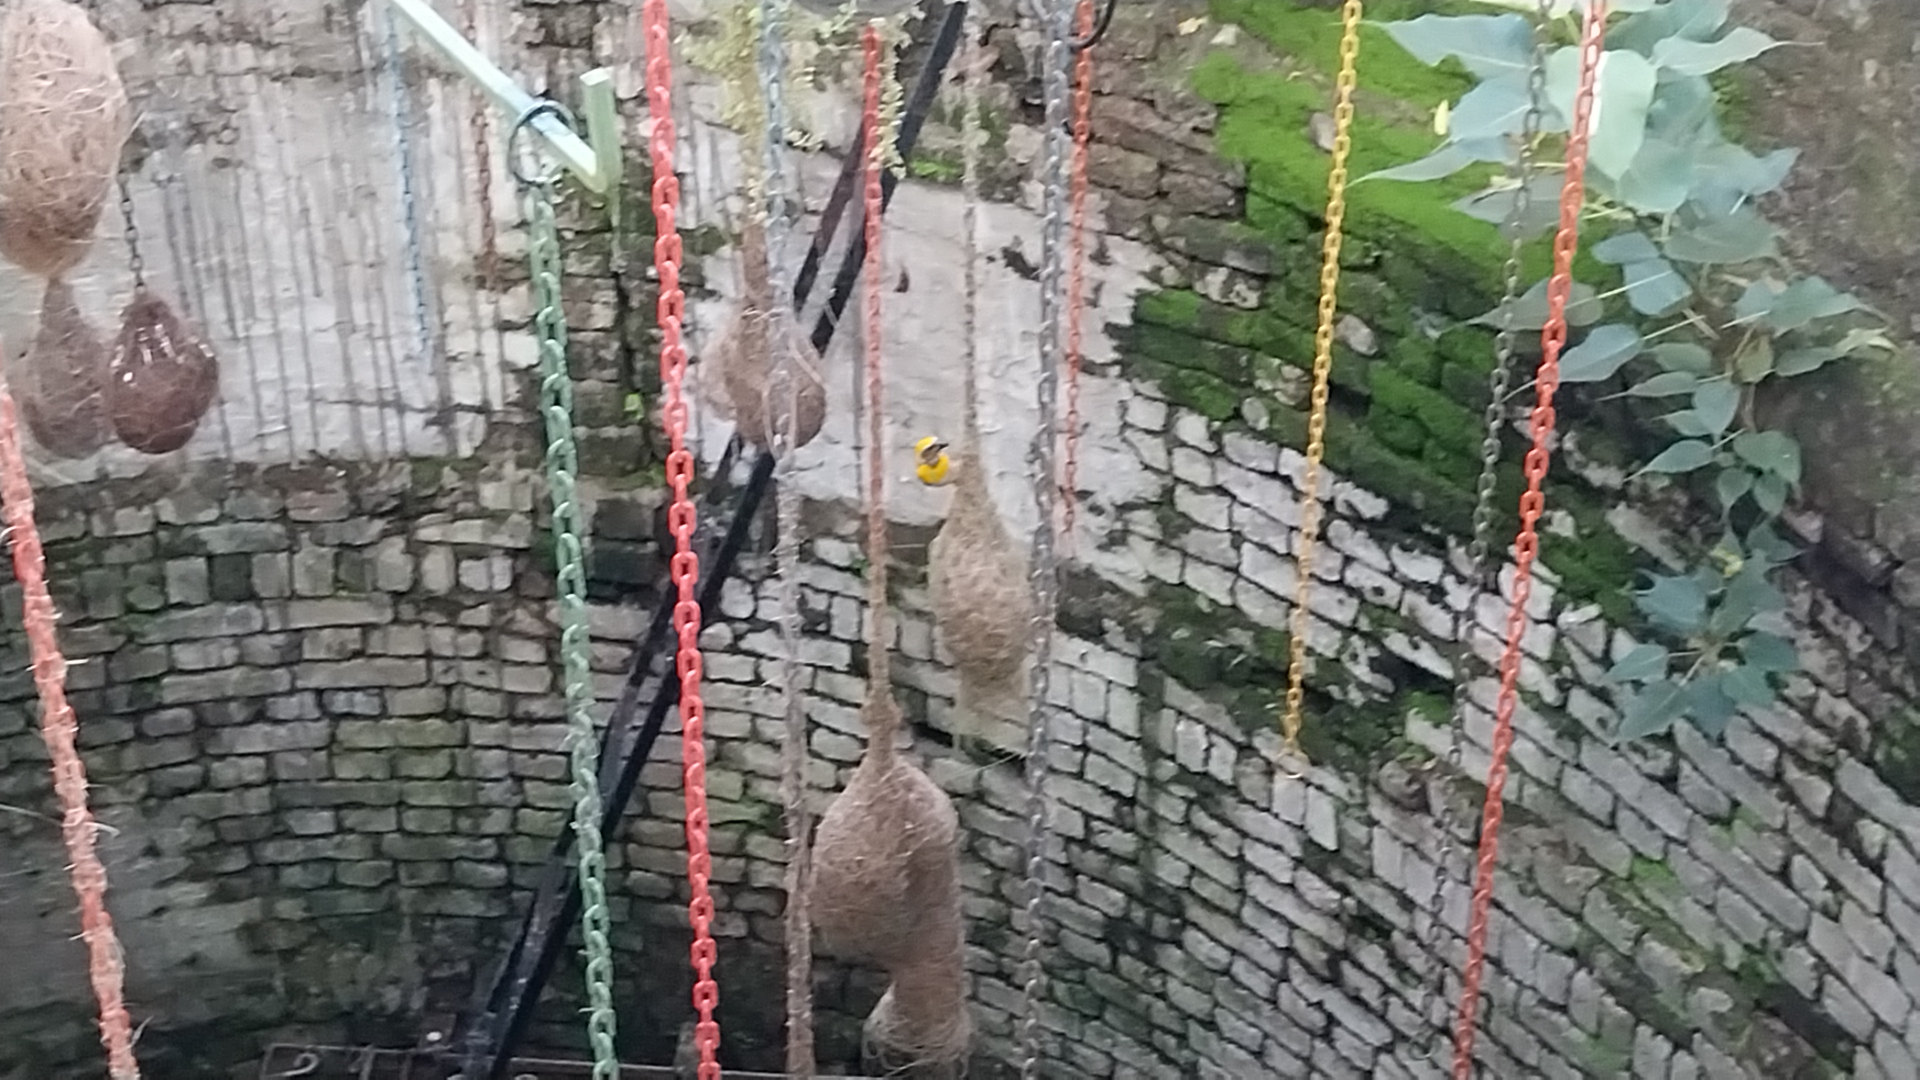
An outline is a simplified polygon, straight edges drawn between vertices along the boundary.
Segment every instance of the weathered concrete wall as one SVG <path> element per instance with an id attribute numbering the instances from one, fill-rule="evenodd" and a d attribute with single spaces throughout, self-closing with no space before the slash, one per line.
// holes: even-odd
<path id="1" fill-rule="evenodd" d="M 1309 777 L 1275 776 L 1272 706 L 1283 671 L 1322 159 L 1310 141 L 1332 16 L 1266 0 L 1212 5 L 1248 23 L 1235 37 L 1187 2 L 1122 8 L 1096 108 L 1097 321 L 1086 386 L 1082 505 L 1054 658 L 1055 715 L 1051 1076 L 1436 1076 L 1457 969 L 1492 690 L 1478 675 L 1458 775 L 1438 763 L 1457 646 L 1453 611 L 1472 612 L 1474 652 L 1494 651 L 1505 611 L 1454 567 L 1489 341 L 1457 321 L 1484 311 L 1497 241 L 1433 213 L 1434 200 L 1371 187 L 1356 195 L 1331 435 L 1330 513 L 1310 622 Z M 275 1034 L 409 1044 L 425 1012 L 455 1005 L 517 908 L 566 811 L 556 671 L 522 333 L 507 332 L 480 451 L 469 458 L 264 468 L 169 464 L 141 479 L 51 491 L 45 511 L 95 782 L 136 1003 L 157 1075 L 207 1076 Z M 1737 722 L 1722 744 L 1690 735 L 1619 750 L 1599 672 L 1633 640 L 1622 590 L 1670 517 L 1629 502 L 1606 431 L 1588 423 L 1569 439 L 1552 487 L 1547 583 L 1532 606 L 1481 1050 L 1491 1076 L 1913 1076 L 1920 1047 L 1920 790 L 1902 593 L 1824 553 L 1792 580 L 1793 633 L 1809 664 L 1778 707 Z M 765 1065 L 779 1037 L 778 645 L 765 560 L 754 557 L 706 633 L 726 1061 Z M 989 724 L 985 753 L 953 752 L 953 693 L 918 575 L 946 496 L 909 483 L 894 483 L 902 695 L 930 770 L 961 804 L 983 1073 L 1010 1058 L 1021 797 L 1017 732 Z M 576 371 L 591 438 L 597 665 L 613 692 L 654 563 L 647 441 L 620 417 L 624 394 L 645 385 L 644 294 L 622 315 L 604 268 L 605 236 L 574 236 Z M 799 462 L 809 507 L 804 587 L 815 796 L 822 804 L 858 755 L 860 576 L 848 332 L 830 357 L 835 415 Z M 42 818 L 1 814 L 0 944 L 37 976 L 0 986 L 0 1076 L 86 1075 L 98 1054 L 54 829 Z M 994 168 L 1016 200 L 986 213 L 984 325 L 993 485 L 1016 527 L 1031 517 L 1021 493 L 1036 299 L 1021 270 L 1038 256 L 1030 174 L 1039 136 L 1013 98 L 1026 83 L 1030 32 L 1002 27 Z M 613 852 L 624 1041 L 633 1054 L 665 1059 L 687 1009 L 678 770 L 656 761 Z M 890 430 L 902 447 L 954 421 L 959 200 L 949 187 L 907 184 L 891 217 L 889 318 Z M 626 9 L 541 4 L 488 34 L 555 81 L 638 40 Z M 724 226 L 738 143 L 716 125 L 717 91 L 690 77 L 687 206 L 701 244 Z M 44 811 L 47 779 L 18 677 L 0 731 L 0 803 Z M 874 981 L 829 965 L 820 974 L 824 1057 L 849 1058 Z M 171 5 L 172 34 L 255 41 L 263 8 Z M 1386 66 L 1369 86 L 1370 117 L 1434 89 Z M 573 973 L 561 973 L 543 1034 L 553 1046 L 577 1040 Z M 452 170 L 465 107 L 438 89 L 433 156 Z M 1377 121 L 1365 152 L 1403 158 L 1411 137 Z M 1446 920 L 1430 946 L 1426 906 L 1438 871 Z M 724 296 L 695 305 L 703 336 L 726 317 Z M 1298 43 L 1291 80 L 1259 37 Z M 711 455 L 727 428 L 703 408 L 698 437 Z M 294 24 L 277 24 L 271 55 L 299 56 Z M 459 266 L 440 264 L 441 287 L 466 305 Z M 317 24 L 352 41 L 352 20 L 331 8 Z M 806 164 L 816 206 L 833 162 Z M 720 257 L 704 273 L 725 292 L 734 270 Z M 1446 829 L 1459 840 L 1446 866 L 1433 863 Z"/>

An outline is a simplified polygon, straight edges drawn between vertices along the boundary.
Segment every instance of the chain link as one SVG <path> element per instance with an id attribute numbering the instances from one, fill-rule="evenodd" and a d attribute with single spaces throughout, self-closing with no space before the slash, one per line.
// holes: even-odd
<path id="1" fill-rule="evenodd" d="M 1336 81 L 1335 132 L 1330 170 L 1310 408 L 1296 565 L 1296 588 L 1290 617 L 1288 682 L 1282 719 L 1284 751 L 1295 763 L 1306 761 L 1299 740 L 1303 712 L 1306 647 L 1314 556 L 1322 509 L 1318 490 L 1324 445 L 1347 183 L 1362 6 L 1361 0 L 1344 0 L 1339 50 L 1340 66 Z"/>
<path id="2" fill-rule="evenodd" d="M 602 799 L 598 781 L 597 735 L 592 713 L 594 705 L 581 521 L 575 477 L 579 466 L 572 419 L 573 390 L 566 360 L 568 335 L 561 299 L 562 258 L 551 182 L 528 184 L 530 272 L 535 305 L 534 328 L 539 348 L 540 397 L 547 438 L 545 465 L 551 496 L 565 697 L 573 827 L 582 896 L 582 935 L 585 948 L 589 1039 L 594 1056 L 594 1080 L 616 1080 L 619 1070 L 615 1047 L 610 923 L 605 884 L 605 839 L 601 830 Z"/>
<path id="3" fill-rule="evenodd" d="M 480 285 L 483 290 L 494 291 L 500 288 L 498 259 L 497 226 L 492 198 L 493 188 L 489 103 L 484 93 L 476 87 L 471 94 L 470 136 L 475 164 L 477 197 L 482 250 Z M 478 34 L 478 0 L 464 0 L 462 7 L 464 36 L 477 49 L 480 45 Z"/>
<path id="4" fill-rule="evenodd" d="M 718 1080 L 719 1027 L 715 1019 L 719 989 L 712 976 L 718 953 L 712 934 L 715 909 L 711 891 L 712 860 L 709 845 L 702 683 L 703 663 L 699 641 L 703 616 L 696 595 L 700 565 L 692 546 L 697 514 L 689 493 L 694 471 L 694 457 L 687 445 L 691 409 L 684 389 L 689 357 L 684 344 L 685 302 L 680 270 L 685 255 L 677 223 L 680 187 L 675 169 L 677 130 L 672 107 L 672 40 L 667 0 L 642 0 L 646 90 L 650 117 L 651 202 L 655 220 L 654 263 L 657 277 L 663 424 L 670 439 L 665 474 L 671 493 L 668 521 L 675 547 L 668 566 L 676 597 L 672 618 L 677 640 L 675 667 L 682 691 L 679 698 L 690 891 L 689 916 L 694 938 L 690 952 L 695 974 L 693 1000 L 697 1014 L 695 1041 L 700 1057 L 697 1080 Z"/>
<path id="5" fill-rule="evenodd" d="M 1519 185 L 1507 223 L 1511 241 L 1504 271 L 1501 325 L 1495 341 L 1496 364 L 1488 383 L 1488 398 L 1484 413 L 1481 461 L 1467 562 L 1468 586 L 1454 620 L 1455 680 L 1449 726 L 1445 730 L 1444 783 L 1463 773 L 1461 732 L 1471 695 L 1470 669 L 1475 664 L 1471 645 L 1476 597 L 1497 587 L 1491 555 L 1496 490 L 1504 424 L 1518 342 L 1515 311 L 1521 290 L 1525 237 L 1522 230 L 1532 208 L 1532 184 L 1537 174 L 1536 145 L 1545 111 L 1547 30 L 1553 18 L 1551 0 L 1538 0 L 1528 79 L 1528 105 L 1523 119 L 1517 163 L 1513 175 Z M 1443 800 L 1433 805 L 1433 815 L 1440 829 L 1432 892 L 1425 905 L 1428 920 L 1421 948 L 1439 964 L 1438 945 L 1444 920 L 1444 889 L 1457 840 Z M 1436 974 L 1431 991 L 1432 1024 L 1442 1033 L 1447 1027 L 1447 1012 L 1442 981 Z"/>
<path id="6" fill-rule="evenodd" d="M 397 19 L 390 10 L 385 10 L 384 46 L 390 101 L 395 129 L 395 149 L 400 185 L 401 210 L 406 237 L 408 287 L 413 310 L 416 344 L 420 363 L 430 365 L 435 361 L 435 330 L 429 302 L 424 263 L 424 228 L 418 199 L 411 134 L 412 110 L 405 88 Z"/>
<path id="7" fill-rule="evenodd" d="M 1514 544 L 1515 574 L 1505 627 L 1505 645 L 1498 667 L 1500 679 L 1468 925 L 1468 949 L 1454 1031 L 1453 1080 L 1471 1080 L 1481 979 L 1483 974 L 1509 755 L 1515 739 L 1512 723 L 1517 704 L 1522 639 L 1528 626 L 1527 607 L 1539 542 L 1537 524 L 1545 509 L 1544 482 L 1550 464 L 1550 445 L 1555 423 L 1554 399 L 1560 380 L 1558 363 L 1567 335 L 1566 312 L 1572 289 L 1572 264 L 1578 244 L 1579 217 L 1584 203 L 1584 178 L 1608 6 L 1605 0 L 1589 0 L 1581 40 L 1579 75 L 1553 247 L 1554 261 L 1548 289 L 1548 318 L 1542 333 L 1542 354 L 1535 382 L 1536 396 L 1529 422 L 1530 448 L 1522 465 L 1528 485 L 1520 500 L 1520 527 Z"/>
<path id="8" fill-rule="evenodd" d="M 1027 933 L 1023 952 L 1022 1009 L 1019 1024 L 1022 1080 L 1038 1080 L 1041 1064 L 1040 1007 L 1044 989 L 1046 862 L 1050 834 L 1047 792 L 1051 658 L 1056 601 L 1055 528 L 1057 398 L 1063 338 L 1062 313 L 1067 208 L 1068 74 L 1073 0 L 1049 0 L 1045 5 L 1044 89 L 1046 136 L 1044 160 L 1039 374 L 1037 384 L 1037 431 L 1028 455 L 1038 513 L 1032 541 L 1031 583 L 1036 603 L 1031 635 L 1028 737 L 1025 766 L 1026 791 L 1025 914 Z"/>
<path id="9" fill-rule="evenodd" d="M 789 1076 L 810 1080 L 816 1071 L 812 1011 L 811 915 L 807 888 L 810 860 L 806 779 L 808 724 L 802 697 L 799 659 L 801 614 L 798 575 L 800 556 L 800 497 L 795 486 L 794 439 L 799 405 L 798 378 L 792 348 L 772 336 L 791 308 L 785 252 L 790 232 L 788 193 L 790 174 L 784 92 L 787 64 L 784 32 L 787 0 L 758 0 L 759 35 L 757 72 L 765 123 L 762 160 L 769 310 L 766 314 L 775 361 L 768 400 L 782 402 L 770 427 L 777 468 L 775 479 L 777 533 L 775 553 L 778 581 L 778 627 L 781 640 L 780 681 L 783 714 L 782 787 L 786 836 L 785 886 L 788 898 L 784 919 L 787 957 L 786 986 L 787 1027 L 786 1071 Z"/>

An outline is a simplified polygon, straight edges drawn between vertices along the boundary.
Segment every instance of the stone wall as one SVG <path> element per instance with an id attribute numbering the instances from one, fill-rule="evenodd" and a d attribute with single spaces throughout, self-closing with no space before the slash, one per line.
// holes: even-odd
<path id="1" fill-rule="evenodd" d="M 1437 212 L 1447 196 L 1356 188 L 1330 436 L 1327 521 L 1309 622 L 1308 776 L 1276 775 L 1273 705 L 1284 675 L 1319 214 L 1313 124 L 1331 51 L 1324 5 L 1184 2 L 1123 11 L 1101 62 L 1093 301 L 1080 500 L 1054 657 L 1049 1076 L 1440 1076 L 1490 727 L 1491 687 L 1477 664 L 1458 771 L 1448 767 L 1447 697 L 1459 672 L 1455 611 L 1467 610 L 1482 661 L 1498 649 L 1505 607 L 1464 582 L 1457 568 L 1488 338 L 1459 322 L 1490 307 L 1498 239 Z M 458 1006 L 508 930 L 567 811 L 550 587 L 525 376 L 505 366 L 506 399 L 473 457 L 279 468 L 203 464 L 49 493 L 42 506 L 112 882 L 150 1074 L 201 1077 L 246 1060 L 268 1036 L 412 1044 L 429 1014 Z M 1887 581 L 1821 555 L 1794 572 L 1792 633 L 1808 663 L 1779 706 L 1739 720 L 1721 741 L 1692 734 L 1619 748 L 1601 672 L 1637 633 L 1623 590 L 1686 517 L 1622 479 L 1632 432 L 1579 399 L 1551 488 L 1546 578 L 1530 609 L 1480 1053 L 1493 1077 L 1914 1076 L 1920 1047 L 1920 795 L 1910 662 L 1867 611 L 1906 611 Z M 766 558 L 752 554 L 705 633 L 725 1058 L 732 1068 L 770 1065 L 779 1041 L 778 647 Z M 965 897 L 985 1076 L 1012 1060 L 1023 740 L 1011 721 L 957 728 L 953 680 L 926 612 L 923 560 L 946 493 L 893 484 L 901 694 L 928 770 L 956 797 L 966 829 Z M 0 934 L 29 977 L 0 986 L 0 1077 L 86 1076 L 98 1057 L 64 875 L 26 679 L 10 677 L 0 727 L 1 805 Z M 576 235 L 570 306 L 591 449 L 596 666 L 611 697 L 646 612 L 656 561 L 646 439 L 620 417 L 626 393 L 645 391 L 644 294 L 621 299 L 606 273 L 604 233 Z M 857 760 L 863 667 L 853 407 L 838 378 L 828 430 L 799 460 L 806 512 L 804 664 L 818 807 Z M 1014 527 L 1031 519 L 1022 495 L 1034 317 L 1033 129 L 1020 103 L 1033 36 L 1001 26 L 992 165 L 1006 200 L 985 213 L 983 323 L 993 488 Z M 688 1009 L 679 772 L 662 751 L 611 849 L 623 1042 L 631 1056 L 666 1061 Z M 902 188 L 889 252 L 888 355 L 898 358 L 887 420 L 903 446 L 950 423 L 958 382 L 956 194 L 922 182 Z M 603 6 L 539 5 L 506 36 L 556 76 L 623 52 L 633 27 Z M 1367 78 L 1366 166 L 1418 155 L 1421 107 L 1453 84 L 1381 62 Z M 689 78 L 689 225 L 717 233 L 738 146 L 719 126 L 712 83 Z M 847 1061 L 878 988 L 871 974 L 821 965 L 822 1060 Z M 560 972 L 542 1019 L 545 1046 L 577 1046 L 577 972 Z M 936 180 L 953 132 L 934 124 L 927 141 Z M 815 154 L 805 165 L 813 205 L 834 162 Z M 728 427 L 703 405 L 699 439 L 713 449 Z M 720 295 L 695 308 L 703 330 L 726 316 Z M 827 363 L 851 371 L 851 333 Z M 1446 917 L 1429 938 L 1435 877 Z"/>

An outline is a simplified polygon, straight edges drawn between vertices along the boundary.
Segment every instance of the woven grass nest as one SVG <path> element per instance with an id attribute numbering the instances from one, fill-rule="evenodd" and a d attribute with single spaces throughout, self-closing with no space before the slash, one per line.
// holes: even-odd
<path id="1" fill-rule="evenodd" d="M 850 960 L 874 963 L 887 970 L 893 981 L 864 1026 L 868 1056 L 897 1069 L 906 1066 L 948 1067 L 965 1061 L 974 1031 L 966 1003 L 966 977 L 959 874 L 959 820 L 950 798 L 922 770 L 893 751 L 890 739 L 899 726 L 899 706 L 888 693 L 874 694 L 862 713 L 871 736 L 866 754 L 818 824 L 812 865 L 811 902 L 814 924 L 829 951 Z"/>
<path id="2" fill-rule="evenodd" d="M 12 0 L 0 21 L 0 167 L 0 255 L 36 276 L 53 279 L 78 266 L 89 250 L 131 130 L 129 102 L 108 42 L 81 7 L 63 0 Z"/>
<path id="3" fill-rule="evenodd" d="M 193 333 L 164 301 L 142 289 L 125 310 L 110 361 L 105 403 L 115 431 L 122 442 L 142 453 L 157 455 L 175 451 L 188 442 L 218 393 L 219 365 L 210 347 Z"/>
<path id="4" fill-rule="evenodd" d="M 742 436 L 763 449 L 773 447 L 776 436 L 787 434 L 787 413 L 792 410 L 792 438 L 783 441 L 793 450 L 815 439 L 824 424 L 826 395 L 819 356 L 788 305 L 776 301 L 770 279 L 768 248 L 763 224 L 751 219 L 743 225 L 740 247 L 744 301 L 738 314 L 709 354 L 719 377 L 723 409 L 733 419 Z"/>
<path id="5" fill-rule="evenodd" d="M 959 708 L 968 714 L 999 713 L 1021 696 L 1016 682 L 1028 649 L 1033 609 L 1026 550 L 1014 542 L 992 500 L 977 452 L 956 463 L 955 489 L 949 511 L 929 550 L 929 585 L 931 606 L 939 634 L 961 677 Z"/>
<path id="6" fill-rule="evenodd" d="M 56 458 L 76 459 L 90 455 L 111 441 L 112 433 L 105 400 L 108 366 L 107 347 L 97 331 L 86 321 L 69 286 L 59 278 L 49 282 L 43 300 L 39 328 L 12 381 L 22 419 L 35 441 L 48 453 Z"/>

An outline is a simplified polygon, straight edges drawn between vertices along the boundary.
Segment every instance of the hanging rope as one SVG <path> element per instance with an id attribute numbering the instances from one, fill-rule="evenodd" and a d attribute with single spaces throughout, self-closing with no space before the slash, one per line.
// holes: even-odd
<path id="1" fill-rule="evenodd" d="M 1073 148 L 1071 174 L 1070 249 L 1066 301 L 1066 357 L 1067 361 L 1064 476 L 1061 491 L 1063 506 L 1062 534 L 1066 544 L 1072 546 L 1077 513 L 1077 480 L 1080 427 L 1080 376 L 1083 365 L 1084 315 L 1087 207 L 1089 190 L 1088 170 L 1091 130 L 1093 72 L 1093 45 L 1097 36 L 1095 0 L 1078 0 L 1075 29 L 1073 101 Z M 1111 17 L 1112 7 L 1110 2 L 1107 18 Z"/>
<path id="2" fill-rule="evenodd" d="M 867 495 L 869 623 L 868 653 L 870 698 L 879 699 L 891 694 L 890 670 L 891 636 L 888 575 L 889 543 L 885 505 L 885 464 L 883 379 L 882 252 L 883 175 L 887 159 L 882 120 L 884 42 L 880 24 L 870 21 L 863 31 L 864 83 L 862 126 L 866 163 L 863 172 L 864 265 L 863 270 L 863 340 L 867 423 Z M 870 732 L 870 746 L 882 758 L 892 755 L 893 733 Z M 898 718 L 895 709 L 871 709 L 872 716 Z"/>
<path id="3" fill-rule="evenodd" d="M 1301 524 L 1296 553 L 1296 589 L 1290 617 L 1288 686 L 1282 720 L 1285 753 L 1297 762 L 1305 763 L 1298 736 L 1301 728 L 1313 563 L 1321 515 L 1319 484 L 1324 444 L 1346 190 L 1353 112 L 1352 98 L 1357 78 L 1357 59 L 1363 8 L 1361 0 L 1345 0 L 1339 49 L 1340 65 L 1336 81 L 1335 127 L 1326 212 L 1305 468 L 1300 510 Z"/>
<path id="4" fill-rule="evenodd" d="M 1567 336 L 1566 310 L 1572 287 L 1572 263 L 1577 248 L 1579 218 L 1584 202 L 1584 176 L 1608 6 L 1604 0 L 1589 0 L 1582 31 L 1578 88 L 1568 143 L 1552 272 L 1548 289 L 1548 318 L 1542 333 L 1542 354 L 1536 379 L 1536 400 L 1530 415 L 1531 447 L 1523 463 L 1528 486 L 1520 501 L 1520 527 L 1515 543 L 1515 578 L 1507 616 L 1505 648 L 1499 663 L 1500 682 L 1468 931 L 1468 951 L 1455 1030 L 1453 1080 L 1470 1080 L 1480 986 L 1483 969 L 1509 753 L 1514 741 L 1512 719 L 1516 708 L 1522 637 L 1527 627 L 1526 610 L 1539 543 L 1536 526 L 1544 511 L 1543 482 L 1548 470 L 1555 417 L 1553 403 L 1559 382 L 1559 358 Z"/>
<path id="5" fill-rule="evenodd" d="M 780 679 L 784 722 L 782 753 L 782 792 L 786 845 L 784 934 L 786 946 L 787 1075 L 812 1080 L 816 1067 L 812 1012 L 812 925 L 808 882 L 810 817 L 807 806 L 808 724 L 801 693 L 799 564 L 800 500 L 795 484 L 794 455 L 800 405 L 798 379 L 792 349 L 777 349 L 772 393 L 784 399 L 770 428 L 777 461 L 776 486 L 777 543 L 775 551 L 781 643 Z M 762 162 L 770 317 L 780 317 L 791 303 L 784 256 L 790 228 L 787 194 L 790 173 L 784 92 L 787 65 L 783 0 L 759 0 L 758 76 L 765 123 Z"/>
<path id="6" fill-rule="evenodd" d="M 513 141 L 538 115 L 556 115 L 572 123 L 558 104 L 543 101 L 526 112 L 509 135 L 509 157 L 528 202 L 530 275 L 535 307 L 533 326 L 538 343 L 541 405 L 547 439 L 544 464 L 552 501 L 552 523 L 567 722 L 572 820 L 582 899 L 582 938 L 586 955 L 587 1024 L 595 1080 L 617 1080 L 620 1068 L 615 1049 L 616 1020 L 612 1000 L 612 961 L 605 879 L 605 841 L 600 824 L 602 801 L 598 780 L 598 736 L 592 714 L 596 701 L 593 691 L 581 519 L 575 478 L 579 465 L 572 418 L 573 390 L 567 363 L 568 332 L 562 307 L 562 258 L 555 212 L 557 165 L 536 176 L 519 172 Z"/>
<path id="7" fill-rule="evenodd" d="M 470 135 L 476 173 L 476 190 L 481 238 L 480 288 L 488 292 L 499 288 L 497 230 L 492 199 L 493 186 L 489 103 L 483 91 L 475 85 L 470 94 Z M 462 11 L 464 37 L 477 48 L 481 47 L 478 32 L 478 0 L 464 0 Z M 618 207 L 617 197 L 608 205 Z"/>
<path id="8" fill-rule="evenodd" d="M 64 692 L 67 665 L 56 639 L 57 614 L 47 587 L 44 553 L 34 517 L 34 499 L 19 438 L 16 408 L 11 392 L 0 386 L 0 493 L 16 578 L 23 590 L 23 621 L 30 648 L 34 679 L 41 704 L 42 737 L 49 751 L 56 795 L 62 806 L 62 833 L 70 865 L 70 878 L 80 906 L 82 935 L 88 949 L 90 981 L 99 1007 L 99 1022 L 112 1080 L 139 1080 L 140 1072 L 133 1051 L 134 1036 L 123 994 L 124 971 L 121 948 L 105 903 L 106 872 L 96 852 L 97 825 L 88 807 L 86 770 L 77 748 L 77 720 Z"/>
<path id="9" fill-rule="evenodd" d="M 1535 151 L 1544 115 L 1546 86 L 1546 28 L 1552 24 L 1551 0 L 1539 0 L 1528 79 L 1528 106 L 1523 119 L 1518 161 L 1512 175 L 1516 182 L 1515 202 L 1506 222 L 1512 240 L 1504 269 L 1505 285 L 1500 310 L 1503 314 L 1495 345 L 1496 365 L 1489 378 L 1481 448 L 1481 464 L 1468 553 L 1468 580 L 1475 587 L 1465 592 L 1454 619 L 1454 639 L 1458 643 L 1453 701 L 1445 737 L 1446 778 L 1461 774 L 1462 747 L 1460 730 L 1464 725 L 1472 685 L 1467 673 L 1474 660 L 1470 644 L 1476 595 L 1498 588 L 1491 556 L 1495 495 L 1503 429 L 1518 340 L 1515 324 L 1515 308 L 1522 289 L 1523 224 L 1532 209 L 1531 186 L 1538 172 Z M 1456 843 L 1454 831 L 1444 823 L 1444 803 L 1435 809 L 1441 824 L 1432 891 L 1425 907 L 1429 918 L 1422 951 L 1437 957 L 1444 909 L 1444 886 Z M 1447 1020 L 1443 987 L 1437 978 L 1432 985 L 1433 1024 L 1444 1030 Z"/>
<path id="10" fill-rule="evenodd" d="M 964 59 L 961 112 L 962 160 L 963 337 L 966 344 L 966 361 L 963 369 L 961 466 L 985 472 L 979 427 L 978 386 L 980 351 L 978 337 L 978 305 L 979 213 L 981 194 L 979 170 L 981 144 L 984 133 L 981 115 L 985 54 L 977 15 L 970 10 L 967 16 L 966 39 L 970 48 Z"/>
<path id="11" fill-rule="evenodd" d="M 683 341 L 685 300 L 680 281 L 683 247 L 676 220 L 680 191 L 674 164 L 677 135 L 672 110 L 671 35 L 667 0 L 643 0 L 642 15 L 646 64 L 645 80 L 651 126 L 649 141 L 652 176 L 651 199 L 656 225 L 654 260 L 658 285 L 657 319 L 661 335 L 660 370 L 663 393 L 663 420 L 671 448 L 664 468 L 672 497 L 668 518 L 675 545 L 669 566 L 677 597 L 672 619 L 677 634 L 676 671 L 682 688 L 679 701 L 686 809 L 692 962 L 696 978 L 693 995 L 697 1016 L 695 1040 L 699 1055 L 698 1080 L 718 1080 L 719 1027 L 714 1018 L 719 992 L 712 973 L 718 956 L 711 929 L 715 911 L 712 897 L 704 738 L 704 706 L 701 698 L 702 658 L 699 643 L 702 615 L 696 596 L 698 558 L 691 547 L 697 512 L 688 491 L 694 469 L 693 455 L 686 445 L 690 409 L 684 388 L 688 357 Z"/>
<path id="12" fill-rule="evenodd" d="M 1070 0 L 1054 0 L 1045 8 L 1047 41 L 1043 71 L 1046 131 L 1041 272 L 1037 431 L 1028 455 L 1038 513 L 1033 538 L 1031 572 L 1035 605 L 1032 636 L 1027 755 L 1025 760 L 1027 848 L 1024 854 L 1026 939 L 1023 952 L 1022 1009 L 1019 1025 L 1022 1080 L 1037 1080 L 1040 1074 L 1039 1010 L 1046 975 L 1042 955 L 1045 941 L 1044 912 L 1046 886 L 1044 871 L 1049 827 L 1046 785 L 1049 745 L 1047 713 L 1057 588 L 1054 543 L 1055 450 L 1058 382 L 1061 363 L 1064 248 L 1068 193 L 1066 176 Z"/>

